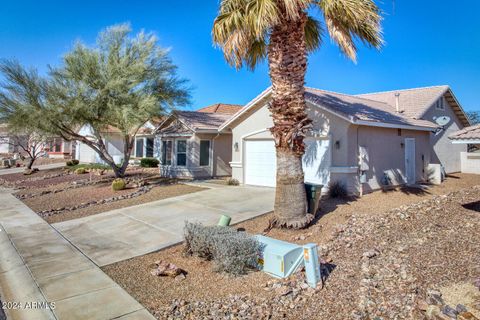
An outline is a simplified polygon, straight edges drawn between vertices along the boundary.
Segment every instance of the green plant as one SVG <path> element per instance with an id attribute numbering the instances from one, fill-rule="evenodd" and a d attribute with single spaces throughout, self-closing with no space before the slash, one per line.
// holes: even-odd
<path id="1" fill-rule="evenodd" d="M 125 180 L 121 178 L 116 178 L 118 179 L 114 179 L 112 183 L 112 189 L 115 191 L 119 191 L 125 189 L 126 185 L 126 184 Z"/>
<path id="2" fill-rule="evenodd" d="M 66 164 L 66 166 L 73 166 L 73 162 L 71 161 L 67 161 Z"/>
<path id="3" fill-rule="evenodd" d="M 191 223 L 187 222 L 184 229 L 185 241 L 185 250 L 186 254 L 193 255 L 209 260 L 213 260 L 214 266 L 214 270 L 218 272 L 226 272 L 235 275 L 239 275 L 247 273 L 251 269 L 257 267 L 258 252 L 260 246 L 254 237 L 244 232 L 239 232 L 233 229 L 227 227 L 213 226 L 204 226 L 200 223 Z"/>
<path id="4" fill-rule="evenodd" d="M 84 168 L 79 168 L 75 169 L 74 173 L 77 174 L 83 174 L 87 173 L 86 169 Z"/>
<path id="5" fill-rule="evenodd" d="M 140 166 L 143 167 L 148 167 L 152 168 L 154 167 L 158 167 L 159 163 L 159 160 L 155 158 L 142 158 L 140 161 Z"/>
<path id="6" fill-rule="evenodd" d="M 75 159 L 73 159 L 69 161 L 73 164 L 71 165 L 78 165 L 79 164 L 79 160 Z"/>
<path id="7" fill-rule="evenodd" d="M 240 184 L 238 180 L 234 178 L 228 178 L 226 181 L 227 185 L 234 186 L 238 186 Z"/>
<path id="8" fill-rule="evenodd" d="M 335 180 L 336 181 L 330 181 L 328 187 L 328 194 L 330 198 L 345 198 L 348 196 L 348 192 L 346 187 L 345 184 L 339 181 Z"/>

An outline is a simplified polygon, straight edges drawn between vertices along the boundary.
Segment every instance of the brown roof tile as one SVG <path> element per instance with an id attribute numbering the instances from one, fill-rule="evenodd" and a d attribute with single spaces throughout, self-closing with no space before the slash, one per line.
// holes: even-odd
<path id="1" fill-rule="evenodd" d="M 480 124 L 477 124 L 477 125 L 466 127 L 450 135 L 449 138 L 453 140 L 480 140 Z"/>
<path id="2" fill-rule="evenodd" d="M 197 110 L 197 112 L 208 113 L 214 113 L 229 114 L 231 115 L 235 113 L 240 110 L 243 106 L 241 105 L 231 104 L 217 103 Z"/>

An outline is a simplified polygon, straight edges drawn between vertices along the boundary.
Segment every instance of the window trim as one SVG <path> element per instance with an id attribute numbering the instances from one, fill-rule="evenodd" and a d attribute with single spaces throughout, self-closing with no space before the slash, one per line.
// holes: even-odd
<path id="1" fill-rule="evenodd" d="M 186 139 L 176 139 L 175 148 L 175 163 L 177 167 L 187 167 L 187 163 L 188 161 L 187 156 L 188 144 Z M 178 155 L 181 154 L 185 154 L 185 164 L 183 165 L 179 165 L 178 162 Z M 178 144 L 181 142 L 185 142 L 185 151 L 183 152 L 179 152 L 178 149 Z"/>
<path id="2" fill-rule="evenodd" d="M 435 103 L 435 108 L 438 110 L 445 110 L 445 105 L 444 98 L 442 97 L 438 99 Z"/>
<path id="3" fill-rule="evenodd" d="M 211 139 L 201 139 L 199 145 L 199 166 L 202 167 L 208 167 L 212 164 L 211 163 L 212 154 L 211 156 L 212 147 L 211 149 L 212 143 Z M 209 143 L 208 146 L 208 163 L 202 165 L 201 162 L 201 143 L 205 141 Z"/>

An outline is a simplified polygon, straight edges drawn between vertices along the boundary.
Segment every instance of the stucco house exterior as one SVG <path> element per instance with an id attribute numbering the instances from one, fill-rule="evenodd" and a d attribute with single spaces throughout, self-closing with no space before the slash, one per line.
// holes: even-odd
<path id="1" fill-rule="evenodd" d="M 461 152 L 460 156 L 461 158 L 461 171 L 464 173 L 480 174 L 480 124 L 470 126 L 462 129 L 449 135 L 449 139 L 450 139 L 453 145 L 467 145 L 467 151 Z"/>
<path id="2" fill-rule="evenodd" d="M 232 137 L 230 132 L 220 133 L 218 128 L 242 107 L 238 105 L 222 104 L 216 104 L 194 111 L 175 111 L 156 129 L 156 140 L 159 145 L 160 155 L 160 171 L 163 176 L 202 178 L 225 176 L 231 176 L 231 169 L 230 165 L 232 153 Z"/>
<path id="3" fill-rule="evenodd" d="M 465 151 L 467 147 L 457 146 L 453 149 L 448 137 L 449 133 L 468 125 L 468 120 L 450 88 L 446 86 L 439 86 L 361 95 L 349 95 L 310 88 L 306 88 L 306 97 L 309 117 L 313 120 L 313 128 L 305 141 L 307 146 L 304 161 L 305 181 L 327 185 L 331 181 L 338 181 L 344 184 L 351 194 L 362 194 L 380 188 L 384 185 L 412 184 L 429 180 L 429 164 L 441 164 L 447 173 L 460 171 L 460 152 Z M 274 143 L 269 129 L 273 124 L 268 107 L 272 89 L 268 88 L 219 127 L 220 134 L 232 133 L 232 177 L 238 179 L 241 183 L 274 187 L 275 183 L 276 161 Z"/>

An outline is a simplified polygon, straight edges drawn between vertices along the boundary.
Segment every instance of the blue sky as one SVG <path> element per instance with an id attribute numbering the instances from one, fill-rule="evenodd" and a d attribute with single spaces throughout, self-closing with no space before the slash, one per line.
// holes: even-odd
<path id="1" fill-rule="evenodd" d="M 92 45 L 98 32 L 107 26 L 118 23 L 130 22 L 135 31 L 142 29 L 155 32 L 159 37 L 162 46 L 171 48 L 171 56 L 179 68 L 179 74 L 188 79 L 193 88 L 191 108 L 195 109 L 213 103 L 220 102 L 245 104 L 269 85 L 268 70 L 264 63 L 253 72 L 245 70 L 237 71 L 226 64 L 220 51 L 213 47 L 210 34 L 212 23 L 217 11 L 219 0 L 149 1 L 104 0 L 100 1 L 85 0 L 81 1 L 21 1 L 4 1 L 0 10 L 0 58 L 16 58 L 24 64 L 45 71 L 48 64 L 58 64 L 63 54 L 69 50 L 77 38 Z M 380 52 L 360 46 L 358 64 L 354 64 L 340 54 L 336 46 L 328 39 L 320 50 L 310 56 L 307 77 L 307 86 L 352 94 L 433 85 L 450 84 L 465 110 L 480 110 L 480 103 L 477 98 L 480 90 L 480 20 L 477 15 L 480 10 L 480 2 L 463 0 L 452 2 L 433 0 L 385 0 L 380 5 L 385 12 L 385 18 L 383 23 L 386 47 Z"/>

